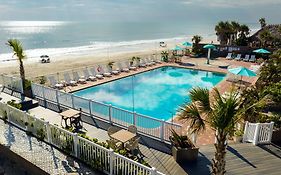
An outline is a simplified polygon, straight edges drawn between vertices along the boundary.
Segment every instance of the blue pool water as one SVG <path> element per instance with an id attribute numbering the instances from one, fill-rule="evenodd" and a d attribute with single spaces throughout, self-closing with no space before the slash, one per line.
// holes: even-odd
<path id="1" fill-rule="evenodd" d="M 204 87 L 210 89 L 224 79 L 225 75 L 217 73 L 172 67 L 163 67 L 157 69 L 114 81 L 82 90 L 75 92 L 75 95 L 112 105 L 117 107 L 153 117 L 159 119 L 169 120 L 177 111 L 179 106 L 185 102 L 189 102 L 190 100 L 188 92 L 194 87 Z"/>

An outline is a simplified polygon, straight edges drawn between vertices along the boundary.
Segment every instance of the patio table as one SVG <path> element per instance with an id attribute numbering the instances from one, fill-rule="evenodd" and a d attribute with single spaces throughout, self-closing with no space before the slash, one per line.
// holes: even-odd
<path id="1" fill-rule="evenodd" d="M 124 148 L 124 143 L 125 143 L 136 137 L 136 134 L 123 129 L 122 129 L 117 132 L 111 135 L 112 138 L 117 140 L 121 142 L 122 142 Z"/>
<path id="2" fill-rule="evenodd" d="M 81 112 L 76 110 L 70 109 L 67 110 L 60 113 L 60 114 L 65 123 L 65 127 L 68 128 L 66 127 L 71 127 L 69 126 L 68 126 L 67 122 L 68 118 L 70 121 L 70 125 L 72 125 L 72 123 L 74 123 L 76 127 L 77 123 L 79 123 L 81 119 Z"/>

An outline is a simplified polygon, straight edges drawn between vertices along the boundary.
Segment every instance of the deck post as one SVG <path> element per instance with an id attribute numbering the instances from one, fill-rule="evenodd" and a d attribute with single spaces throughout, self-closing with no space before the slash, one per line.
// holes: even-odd
<path id="1" fill-rule="evenodd" d="M 91 100 L 88 100 L 89 104 L 88 103 L 89 107 L 88 105 L 89 108 L 89 112 L 91 118 L 92 117 L 91 104 Z"/>
<path id="2" fill-rule="evenodd" d="M 150 174 L 152 175 L 156 175 L 157 172 L 155 167 L 152 167 L 151 170 Z"/>
<path id="3" fill-rule="evenodd" d="M 56 92 L 56 99 L 58 107 L 59 112 L 60 110 L 60 106 L 58 94 L 58 90 L 54 91 Z"/>
<path id="4" fill-rule="evenodd" d="M 247 131 L 248 133 L 248 121 L 246 121 L 244 131 L 243 138 L 243 142 L 242 140 L 243 144 L 245 142 L 247 138 L 247 133 L 248 135 Z"/>
<path id="5" fill-rule="evenodd" d="M 109 175 L 113 175 L 114 160 L 114 153 L 113 149 L 110 148 L 109 153 L 109 162 L 110 162 L 109 166 L 110 164 L 109 169 Z"/>
<path id="6" fill-rule="evenodd" d="M 253 144 L 256 145 L 258 144 L 259 134 L 260 127 L 260 123 L 257 123 L 256 126 L 254 135 Z"/>
<path id="7" fill-rule="evenodd" d="M 46 132 L 47 138 L 48 143 L 52 144 L 51 136 L 51 132 L 49 122 L 47 121 L 44 122 L 46 128 Z"/>
<path id="8" fill-rule="evenodd" d="M 74 133 L 73 136 L 74 151 L 74 155 L 77 159 L 78 157 L 78 137 L 77 133 Z"/>
<path id="9" fill-rule="evenodd" d="M 113 105 L 109 104 L 109 121 L 112 125 L 112 106 Z"/>
<path id="10" fill-rule="evenodd" d="M 133 125 L 136 126 L 137 122 L 136 123 L 137 119 L 137 115 L 135 111 L 133 113 Z"/>
<path id="11" fill-rule="evenodd" d="M 160 133 L 160 137 L 161 141 L 164 141 L 164 137 L 165 125 L 164 124 L 165 120 L 163 119 L 162 118 L 161 124 Z"/>

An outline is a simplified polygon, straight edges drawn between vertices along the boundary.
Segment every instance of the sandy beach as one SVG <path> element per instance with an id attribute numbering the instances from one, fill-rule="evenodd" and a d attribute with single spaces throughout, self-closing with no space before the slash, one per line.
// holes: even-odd
<path id="1" fill-rule="evenodd" d="M 157 46 L 153 46 L 141 48 L 139 47 L 135 48 L 129 47 L 116 50 L 110 50 L 110 52 L 106 50 L 101 51 L 93 53 L 77 55 L 69 55 L 51 56 L 51 63 L 43 64 L 39 62 L 40 58 L 28 58 L 28 54 L 26 53 L 27 57 L 24 61 L 25 71 L 27 77 L 33 78 L 50 74 L 54 74 L 58 72 L 75 69 L 101 63 L 106 63 L 110 61 L 128 60 L 134 56 L 144 57 L 148 57 L 154 54 L 158 55 L 164 50 L 168 50 L 174 47 L 178 44 L 182 42 L 182 40 L 173 40 L 175 41 L 166 42 L 168 46 L 164 48 Z M 8 61 L 2 61 L 0 64 L 0 74 L 9 74 L 17 76 L 19 75 L 19 71 L 18 64 L 16 60 L 12 60 Z M 204 38 L 203 43 L 209 43 L 217 40 L 214 38 Z"/>

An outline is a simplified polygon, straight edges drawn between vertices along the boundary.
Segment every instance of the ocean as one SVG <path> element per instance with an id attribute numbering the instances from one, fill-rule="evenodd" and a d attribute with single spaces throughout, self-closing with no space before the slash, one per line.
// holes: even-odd
<path id="1" fill-rule="evenodd" d="M 58 57 L 62 55 L 84 55 L 97 54 L 100 52 L 115 52 L 138 51 L 149 49 L 157 49 L 160 41 L 173 42 L 175 44 L 186 40 L 191 42 L 191 37 L 196 34 L 200 35 L 204 38 L 215 38 L 215 34 L 214 29 L 215 23 L 203 24 L 202 23 L 198 24 L 189 22 L 175 22 L 171 21 L 149 22 L 113 22 L 109 23 L 105 22 L 77 21 L 0 21 L 0 61 L 11 59 L 12 55 L 9 47 L 5 43 L 8 39 L 13 38 L 19 39 L 22 43 L 28 58 L 37 58 L 41 55 L 45 54 Z"/>

